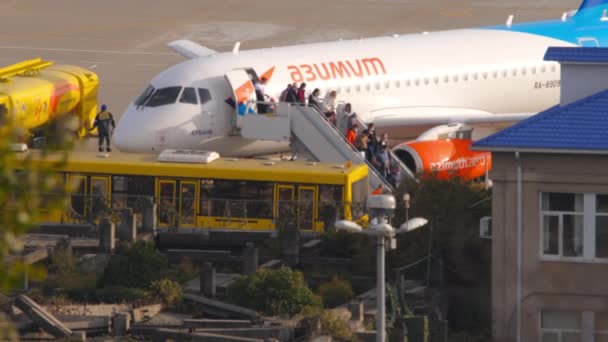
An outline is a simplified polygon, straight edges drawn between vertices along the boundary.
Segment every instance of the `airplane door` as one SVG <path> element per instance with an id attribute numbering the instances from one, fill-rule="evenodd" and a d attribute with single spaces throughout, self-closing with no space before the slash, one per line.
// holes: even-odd
<path id="1" fill-rule="evenodd" d="M 242 124 L 242 117 L 247 114 L 257 114 L 256 101 L 257 98 L 254 85 L 252 81 L 252 77 L 248 71 L 244 69 L 236 69 L 227 72 L 225 76 L 232 89 L 233 95 L 235 102 L 235 115 L 233 121 L 233 126 L 236 128 L 240 128 Z"/>

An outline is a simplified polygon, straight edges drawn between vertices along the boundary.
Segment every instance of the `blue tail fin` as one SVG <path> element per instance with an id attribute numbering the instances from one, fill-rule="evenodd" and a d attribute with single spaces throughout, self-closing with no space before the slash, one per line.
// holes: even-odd
<path id="1" fill-rule="evenodd" d="M 580 11 L 594 7 L 602 5 L 608 5 L 608 0 L 583 0 L 583 2 L 580 7 L 579 10 Z"/>

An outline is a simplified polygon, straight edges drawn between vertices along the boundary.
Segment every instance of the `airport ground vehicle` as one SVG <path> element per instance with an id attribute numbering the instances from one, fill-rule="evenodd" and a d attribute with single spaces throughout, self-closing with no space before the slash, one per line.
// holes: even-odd
<path id="1" fill-rule="evenodd" d="M 364 165 L 347 165 L 298 161 L 275 161 L 252 159 L 219 158 L 206 164 L 193 163 L 192 159 L 208 157 L 209 151 L 165 151 L 159 155 L 131 154 L 113 154 L 103 159 L 93 153 L 73 152 L 66 164 L 57 169 L 65 183 L 47 196 L 51 199 L 62 199 L 67 197 L 68 208 L 65 212 L 45 213 L 43 220 L 51 222 L 78 223 L 95 222 L 101 215 L 132 207 L 135 212 L 139 212 L 143 202 L 154 198 L 157 204 L 158 226 L 163 227 L 193 227 L 227 229 L 268 230 L 276 229 L 282 219 L 289 218 L 297 222 L 299 229 L 320 232 L 337 219 L 365 220 L 365 203 L 368 193 L 368 167 Z M 35 151 L 29 151 L 17 155 L 22 161 Z M 59 159 L 54 156 L 38 163 L 51 163 Z M 177 162 L 162 162 L 157 160 L 177 160 Z"/>
<path id="2" fill-rule="evenodd" d="M 8 118 L 12 123 L 23 127 L 32 135 L 36 136 L 40 134 L 41 129 L 61 118 L 72 116 L 78 119 L 77 136 L 84 136 L 95 118 L 97 111 L 98 78 L 96 74 L 89 70 L 77 66 L 67 65 L 56 65 L 52 62 L 36 58 L 5 67 L 0 69 L 0 113 L 3 121 Z"/>

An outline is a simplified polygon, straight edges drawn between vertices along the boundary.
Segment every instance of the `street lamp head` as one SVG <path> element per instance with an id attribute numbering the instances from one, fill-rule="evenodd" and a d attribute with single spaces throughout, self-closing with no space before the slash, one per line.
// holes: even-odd
<path id="1" fill-rule="evenodd" d="M 368 197 L 367 201 L 367 205 L 369 212 L 370 218 L 390 218 L 394 216 L 396 205 L 396 201 L 394 196 L 390 195 L 373 195 Z"/>
<path id="2" fill-rule="evenodd" d="M 357 233 L 362 231 L 363 229 L 360 225 L 354 222 L 346 220 L 340 220 L 335 223 L 335 229 L 338 231 L 343 231 L 351 233 Z"/>
<path id="3" fill-rule="evenodd" d="M 407 232 L 417 229 L 424 226 L 428 223 L 428 220 L 424 218 L 418 217 L 409 220 L 401 225 L 398 232 L 400 233 Z"/>
<path id="4" fill-rule="evenodd" d="M 395 232 L 395 229 L 389 224 L 385 222 L 383 222 L 370 226 L 371 231 L 373 231 L 374 235 L 378 235 L 387 237 L 394 236 Z"/>

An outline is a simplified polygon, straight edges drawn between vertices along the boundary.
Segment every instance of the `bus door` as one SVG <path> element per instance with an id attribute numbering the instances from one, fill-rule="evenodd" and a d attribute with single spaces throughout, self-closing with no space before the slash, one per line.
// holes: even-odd
<path id="1" fill-rule="evenodd" d="M 297 200 L 298 206 L 298 225 L 299 229 L 304 230 L 313 230 L 314 228 L 315 217 L 316 207 L 316 187 L 312 186 L 298 186 L 298 196 Z"/>
<path id="2" fill-rule="evenodd" d="M 88 203 L 90 203 L 90 217 L 91 221 L 95 221 L 99 219 L 106 214 L 110 206 L 110 200 L 111 192 L 110 187 L 111 183 L 110 176 L 91 176 L 90 181 L 90 190 L 88 198 Z"/>
<path id="3" fill-rule="evenodd" d="M 171 226 L 175 226 L 176 210 L 176 180 L 167 180 L 159 179 L 157 182 L 157 192 L 158 214 L 158 218 L 159 226 L 164 227 Z"/>
<path id="4" fill-rule="evenodd" d="M 68 222 L 75 223 L 85 223 L 87 214 L 87 202 L 86 198 L 87 188 L 87 177 L 82 175 L 70 175 L 68 177 L 67 188 L 68 186 L 68 214 L 67 212 Z"/>
<path id="5" fill-rule="evenodd" d="M 281 224 L 283 220 L 293 220 L 294 218 L 294 194 L 295 190 L 293 185 L 277 185 L 275 193 L 275 220 L 277 227 Z"/>
<path id="6" fill-rule="evenodd" d="M 179 193 L 179 227 L 194 227 L 196 222 L 196 212 L 198 192 L 197 189 L 198 182 L 194 181 L 181 181 L 179 185 L 180 190 Z"/>

